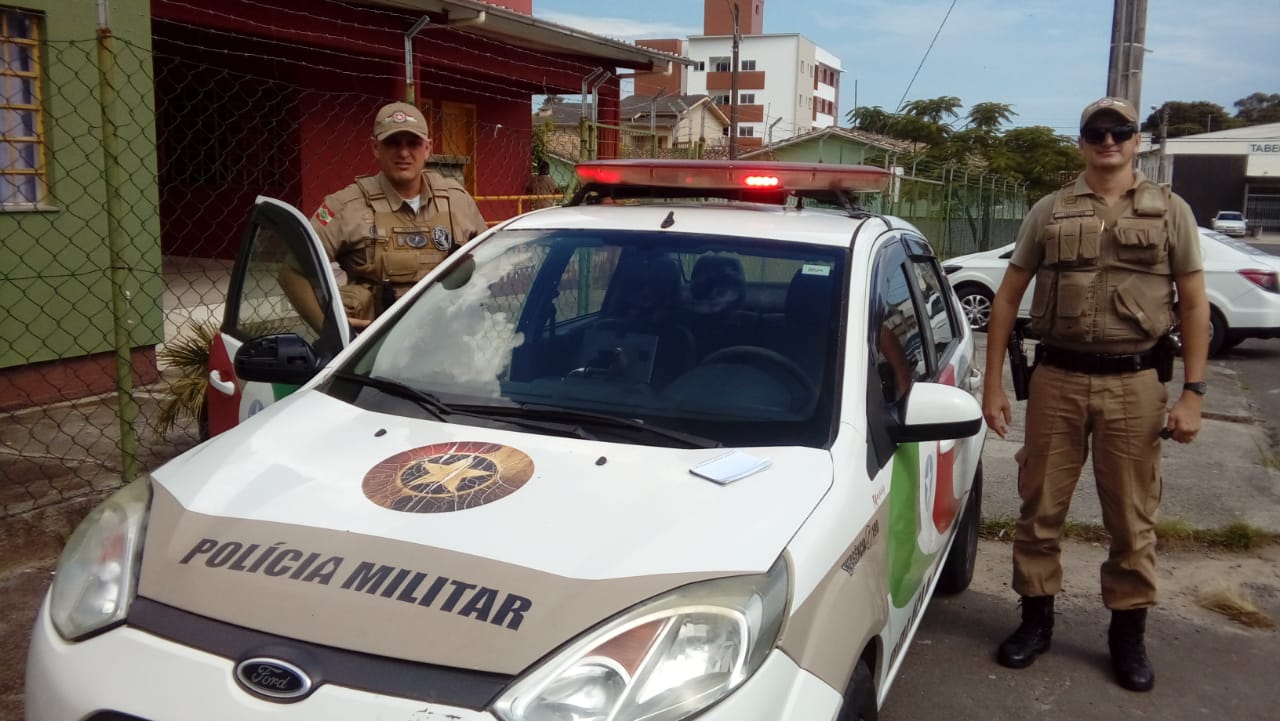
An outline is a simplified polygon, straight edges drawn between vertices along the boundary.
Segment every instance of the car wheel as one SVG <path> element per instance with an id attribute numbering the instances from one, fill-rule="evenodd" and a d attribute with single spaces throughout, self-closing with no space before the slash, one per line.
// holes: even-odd
<path id="1" fill-rule="evenodd" d="M 984 287 L 974 284 L 965 284 L 956 289 L 960 304 L 972 329 L 979 331 L 985 331 L 989 322 L 993 297 L 992 293 Z"/>
<path id="2" fill-rule="evenodd" d="M 1217 309 L 1211 307 L 1210 312 L 1210 335 L 1208 353 L 1210 357 L 1216 356 L 1226 349 L 1229 330 L 1225 319 Z"/>
<path id="3" fill-rule="evenodd" d="M 878 713 L 874 684 L 870 670 L 864 660 L 859 660 L 845 692 L 841 710 L 836 721 L 877 721 Z"/>
<path id="4" fill-rule="evenodd" d="M 975 473 L 971 492 L 949 553 L 940 574 L 936 587 L 937 592 L 943 594 L 957 594 L 968 588 L 973 577 L 978 549 L 978 538 L 981 521 L 982 467 L 980 461 Z"/>

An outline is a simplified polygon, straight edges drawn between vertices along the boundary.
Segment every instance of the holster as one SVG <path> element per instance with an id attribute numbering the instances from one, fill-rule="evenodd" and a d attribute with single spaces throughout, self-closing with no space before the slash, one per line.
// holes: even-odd
<path id="1" fill-rule="evenodd" d="M 1170 333 L 1166 333 L 1159 338 L 1154 348 L 1155 356 L 1155 364 L 1159 381 L 1165 383 L 1172 381 L 1173 374 L 1174 358 L 1179 353 L 1181 344 L 1177 337 Z"/>

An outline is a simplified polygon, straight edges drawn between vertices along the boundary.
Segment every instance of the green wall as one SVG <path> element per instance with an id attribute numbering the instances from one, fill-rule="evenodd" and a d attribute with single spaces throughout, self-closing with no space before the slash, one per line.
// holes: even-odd
<path id="1" fill-rule="evenodd" d="M 99 90 L 97 4 L 94 0 L 0 0 L 3 6 L 42 13 L 41 83 L 47 195 L 40 208 L 0 209 L 0 363 L 0 368 L 111 351 L 114 346 L 104 151 L 102 147 L 103 103 Z M 130 300 L 126 319 L 132 347 L 155 345 L 163 339 L 163 282 L 160 251 L 149 0 L 110 0 L 117 97 L 112 115 L 117 134 L 119 232 L 124 242 L 122 265 L 128 269 L 125 289 Z"/>

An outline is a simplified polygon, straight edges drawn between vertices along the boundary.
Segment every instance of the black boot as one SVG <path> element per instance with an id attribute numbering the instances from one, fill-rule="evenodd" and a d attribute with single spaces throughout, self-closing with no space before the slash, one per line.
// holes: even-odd
<path id="1" fill-rule="evenodd" d="M 1022 597 L 1020 602 L 1021 606 L 1022 621 L 1018 628 L 1001 644 L 998 650 L 997 660 L 1001 665 L 1011 668 L 1019 669 L 1027 667 L 1034 661 L 1036 656 L 1049 650 L 1054 622 L 1054 597 L 1050 596 Z"/>
<path id="2" fill-rule="evenodd" d="M 1146 653 L 1144 641 L 1147 608 L 1128 610 L 1113 610 L 1108 636 L 1112 665 L 1118 684 L 1127 690 L 1141 692 L 1150 691 L 1154 685 L 1154 673 Z"/>

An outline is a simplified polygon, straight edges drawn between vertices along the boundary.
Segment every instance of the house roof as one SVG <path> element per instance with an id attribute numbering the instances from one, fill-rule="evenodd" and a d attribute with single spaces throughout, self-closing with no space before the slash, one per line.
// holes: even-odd
<path id="1" fill-rule="evenodd" d="M 678 121 L 681 114 L 700 105 L 705 106 L 710 113 L 727 125 L 729 120 L 714 102 L 705 94 L 675 95 L 659 97 L 655 109 L 653 96 L 628 96 L 620 100 L 620 116 L 623 123 L 642 121 L 647 125 L 650 112 L 655 113 L 655 125 L 662 127 L 670 127 Z M 560 102 L 551 106 L 551 123 L 556 126 L 577 126 L 584 114 L 590 115 L 592 105 L 575 102 Z M 545 117 L 540 111 L 536 111 L 533 116 L 535 125 L 544 121 Z"/>
<path id="2" fill-rule="evenodd" d="M 743 153 L 742 157 L 753 157 L 796 144 L 814 142 L 826 137 L 835 137 L 897 153 L 910 153 L 916 149 L 912 143 L 876 133 L 855 129 L 848 129 L 836 127 L 829 127 L 796 136 Z"/>
<path id="3" fill-rule="evenodd" d="M 622 98 L 620 102 L 620 116 L 625 120 L 647 119 L 652 111 L 659 123 L 666 119 L 669 123 L 678 120 L 680 115 L 700 105 L 706 105 L 709 110 L 727 124 L 729 120 L 706 93 L 691 95 L 667 95 L 658 97 L 634 95 Z"/>
<path id="4" fill-rule="evenodd" d="M 663 70 L 673 64 L 693 65 L 693 61 L 685 57 L 594 34 L 537 18 L 480 0 L 366 0 L 374 4 L 412 11 L 442 13 L 447 16 L 447 24 L 465 28 L 468 32 L 500 38 L 506 43 L 535 50 L 569 52 L 610 61 L 613 66 L 649 71 Z"/>

